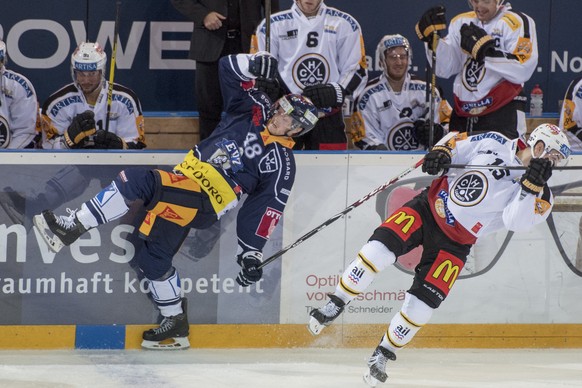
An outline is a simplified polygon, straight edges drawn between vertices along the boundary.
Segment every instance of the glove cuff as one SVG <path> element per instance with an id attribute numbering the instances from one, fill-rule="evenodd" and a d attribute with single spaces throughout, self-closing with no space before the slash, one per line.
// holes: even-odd
<path id="1" fill-rule="evenodd" d="M 526 191 L 531 193 L 534 194 L 538 194 L 543 190 L 543 186 L 540 186 L 533 183 L 527 179 L 521 179 L 521 184 Z"/>
<path id="2" fill-rule="evenodd" d="M 483 59 L 485 55 L 484 56 L 485 52 L 481 53 L 483 46 L 487 44 L 493 40 L 492 36 L 486 35 L 485 35 L 477 41 L 473 47 L 471 54 L 471 55 L 474 59 L 479 60 Z"/>
<path id="3" fill-rule="evenodd" d="M 452 150 L 448 147 L 440 145 L 438 145 L 433 147 L 432 147 L 431 151 L 440 151 L 446 153 L 449 157 L 451 160 L 453 156 L 452 154 Z"/>

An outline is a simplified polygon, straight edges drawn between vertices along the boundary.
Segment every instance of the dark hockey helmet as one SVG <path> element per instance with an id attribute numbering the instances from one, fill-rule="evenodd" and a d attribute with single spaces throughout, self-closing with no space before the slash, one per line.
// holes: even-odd
<path id="1" fill-rule="evenodd" d="M 301 131 L 293 135 L 293 137 L 301 136 L 312 130 L 315 126 L 318 120 L 318 110 L 313 104 L 310 99 L 298 94 L 288 94 L 278 99 L 271 108 L 269 114 L 269 118 L 273 117 L 280 108 L 283 112 L 291 117 L 293 121 L 292 125 L 292 129 L 302 128 Z"/>

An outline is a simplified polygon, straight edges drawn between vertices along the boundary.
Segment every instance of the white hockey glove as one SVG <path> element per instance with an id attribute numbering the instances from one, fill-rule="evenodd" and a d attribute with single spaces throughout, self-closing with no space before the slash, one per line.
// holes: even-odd
<path id="1" fill-rule="evenodd" d="M 249 251 L 237 256 L 237 262 L 242 268 L 237 277 L 236 280 L 239 285 L 246 287 L 251 285 L 258 281 L 262 278 L 263 270 L 257 267 L 262 263 L 263 253 L 256 251 Z"/>

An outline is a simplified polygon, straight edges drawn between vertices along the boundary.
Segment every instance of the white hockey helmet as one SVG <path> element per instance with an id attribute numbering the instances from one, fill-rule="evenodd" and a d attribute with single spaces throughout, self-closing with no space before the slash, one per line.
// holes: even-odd
<path id="1" fill-rule="evenodd" d="M 535 128 L 531 133 L 527 141 L 528 145 L 533 148 L 539 141 L 542 141 L 544 145 L 544 150 L 542 154 L 536 157 L 542 157 L 554 150 L 558 152 L 563 157 L 559 164 L 562 165 L 566 164 L 571 153 L 570 145 L 566 135 L 558 126 L 552 124 L 544 123 Z"/>
<path id="2" fill-rule="evenodd" d="M 0 69 L 2 69 L 5 65 L 7 61 L 7 53 L 6 46 L 4 42 L 5 41 L 0 40 Z"/>
<path id="3" fill-rule="evenodd" d="M 385 52 L 391 48 L 400 47 L 404 47 L 408 53 L 409 59 L 409 64 L 413 63 L 412 62 L 412 50 L 408 40 L 403 36 L 399 34 L 394 34 L 390 35 L 386 35 L 382 38 L 378 44 L 376 51 L 376 56 L 378 59 L 381 69 L 386 70 L 385 56 Z"/>
<path id="4" fill-rule="evenodd" d="M 102 47 L 99 43 L 87 42 L 81 42 L 77 47 L 71 56 L 71 70 L 73 81 L 76 82 L 75 71 L 100 71 L 104 82 L 105 78 L 105 68 L 107 60 L 107 56 Z"/>

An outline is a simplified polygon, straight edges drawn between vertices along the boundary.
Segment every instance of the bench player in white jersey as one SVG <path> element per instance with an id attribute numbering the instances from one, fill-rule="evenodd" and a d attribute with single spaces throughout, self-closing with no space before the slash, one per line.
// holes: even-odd
<path id="1" fill-rule="evenodd" d="M 582 152 L 582 77 L 578 77 L 571 82 L 566 92 L 563 103 L 560 116 L 559 126 L 564 129 L 572 146 L 572 151 Z"/>
<path id="2" fill-rule="evenodd" d="M 324 150 L 347 150 L 347 141 L 342 111 L 343 102 L 347 96 L 357 96 L 364 88 L 367 78 L 367 67 L 362 32 L 359 24 L 352 16 L 342 11 L 325 5 L 322 0 L 295 0 L 291 9 L 271 15 L 270 52 L 279 61 L 279 71 L 282 79 L 291 93 L 300 93 L 309 98 L 319 108 L 324 108 L 325 116 L 320 119 L 315 130 L 298 139 L 295 149 Z M 266 50 L 265 38 L 266 34 L 265 19 L 258 27 L 251 46 L 251 52 Z"/>
<path id="3" fill-rule="evenodd" d="M 0 148 L 14 149 L 31 148 L 35 148 L 36 125 L 38 114 L 38 103 L 36 94 L 33 85 L 27 78 L 20 74 L 6 68 L 6 65 L 8 57 L 5 43 L 0 40 Z"/>
<path id="4" fill-rule="evenodd" d="M 140 100 L 131 89 L 114 83 L 107 129 L 107 111 L 109 82 L 105 80 L 105 69 L 107 57 L 99 43 L 81 42 L 71 56 L 71 70 L 73 81 L 51 95 L 43 104 L 41 114 L 43 130 L 43 148 L 48 149 L 90 148 L 105 149 L 141 149 L 146 146 L 144 136 L 144 122 Z"/>
<path id="5" fill-rule="evenodd" d="M 449 131 L 469 132 L 469 135 L 489 131 L 502 131 L 507 137 L 514 139 L 526 133 L 525 106 L 527 99 L 522 91 L 524 82 L 528 81 L 537 67 L 538 53 L 536 29 L 534 20 L 525 14 L 512 9 L 511 5 L 501 0 L 468 0 L 472 11 L 460 14 L 453 18 L 449 24 L 447 36 L 436 41 L 436 76 L 444 78 L 455 76 L 453 85 L 454 103 Z M 416 26 L 416 32 L 420 39 L 428 43 L 426 53 L 430 61 L 433 34 L 446 28 L 445 7 L 437 6 L 425 12 Z"/>
<path id="6" fill-rule="evenodd" d="M 358 148 L 365 150 L 393 150 L 404 151 L 425 149 L 429 142 L 430 120 L 428 120 L 430 110 L 427 98 L 427 83 L 409 73 L 409 67 L 412 62 L 412 51 L 408 40 L 400 34 L 383 36 L 377 47 L 376 54 L 382 71 L 381 75 L 369 81 L 364 90 L 355 103 L 355 110 L 351 118 L 350 134 L 353 142 Z M 433 144 L 439 141 L 445 133 L 445 128 L 440 124 L 449 119 L 451 108 L 447 101 L 442 99 L 437 89 L 436 94 L 434 116 L 434 133 Z"/>
<path id="7" fill-rule="evenodd" d="M 397 258 L 420 245 L 424 248 L 421 260 L 416 269 L 412 286 L 407 292 L 402 308 L 392 319 L 386 332 L 368 362 L 369 369 L 363 378 L 371 387 L 387 379 L 386 364 L 388 360 L 396 360 L 396 352 L 410 342 L 419 329 L 429 321 L 433 313 L 447 297 L 465 263 L 471 247 L 478 238 L 504 228 L 513 231 L 526 231 L 545 221 L 553 207 L 553 196 L 546 183 L 551 175 L 553 165 L 566 162 L 571 152 L 567 136 L 556 125 L 542 124 L 533 131 L 526 144 L 520 140 L 511 140 L 495 131 L 471 136 L 450 133 L 425 156 L 422 171 L 432 175 L 446 174 L 435 179 L 429 187 L 399 208 L 379 226 L 346 269 L 328 303 L 321 308 L 312 310 L 309 330 L 316 335 L 341 314 L 346 305 L 363 292 L 372 282 L 378 273 L 395 263 Z M 504 169 L 499 166 L 525 166 L 527 170 Z M 466 169 L 447 168 L 451 164 L 466 164 Z M 489 165 L 496 168 L 470 168 L 471 165 Z"/>

